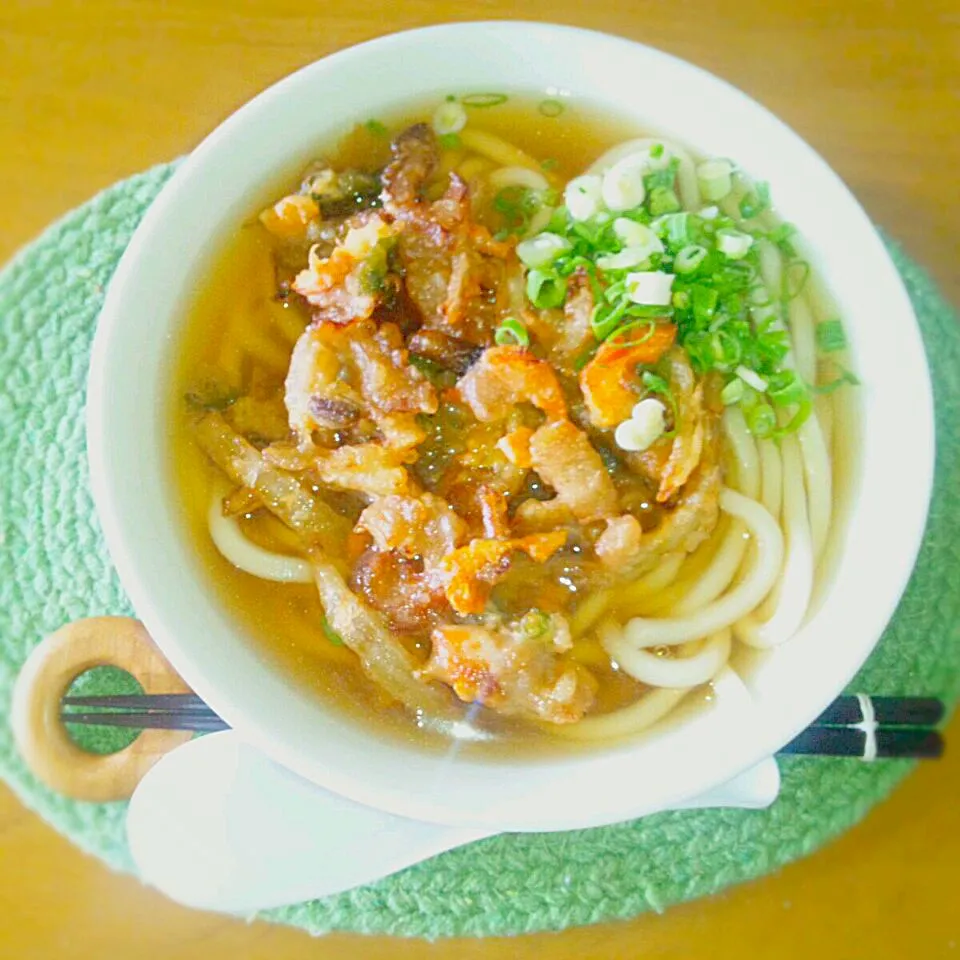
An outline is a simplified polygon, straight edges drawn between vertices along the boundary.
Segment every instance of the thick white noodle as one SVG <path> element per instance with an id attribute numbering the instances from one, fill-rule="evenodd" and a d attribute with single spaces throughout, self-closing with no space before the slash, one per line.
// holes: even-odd
<path id="1" fill-rule="evenodd" d="M 675 553 L 664 556 L 653 570 L 637 580 L 618 589 L 617 597 L 618 603 L 634 605 L 642 603 L 664 590 L 672 584 L 679 574 L 687 558 L 687 554 L 681 553 Z"/>
<path id="2" fill-rule="evenodd" d="M 635 679 L 650 686 L 679 688 L 696 686 L 707 682 L 715 676 L 728 660 L 731 646 L 731 633 L 729 629 L 720 630 L 701 644 L 696 645 L 700 648 L 691 654 L 685 650 L 683 657 L 660 656 L 645 649 L 638 649 L 631 644 L 621 629 L 608 622 L 598 631 L 602 646 L 623 671 Z"/>
<path id="3" fill-rule="evenodd" d="M 788 304 L 789 323 L 795 368 L 805 382 L 812 384 L 816 382 L 817 362 L 817 354 L 814 321 L 806 299 L 803 295 L 797 295 Z"/>
<path id="4" fill-rule="evenodd" d="M 539 191 L 546 191 L 550 186 L 546 178 L 541 172 L 530 169 L 524 166 L 508 166 L 499 168 L 488 174 L 488 181 L 494 191 L 499 191 L 508 187 L 517 186 Z"/>
<path id="5" fill-rule="evenodd" d="M 761 490 L 761 500 L 767 510 L 776 518 L 780 517 L 782 502 L 782 465 L 780 451 L 775 441 L 768 439 L 758 441 L 758 449 L 760 454 L 762 479 Z"/>
<path id="6" fill-rule="evenodd" d="M 792 637 L 800 627 L 808 609 L 812 592 L 814 575 L 814 559 L 809 524 L 806 514 L 807 503 L 804 490 L 802 460 L 797 439 L 791 435 L 781 440 L 784 478 L 784 523 L 787 551 L 781 579 L 770 601 L 773 606 L 772 616 L 765 622 L 753 611 L 734 626 L 734 633 L 739 640 L 755 648 L 767 648 L 779 645 Z"/>
<path id="7" fill-rule="evenodd" d="M 809 525 L 815 559 L 820 557 L 826 543 L 832 512 L 832 479 L 830 457 L 818 419 L 815 413 L 800 427 L 796 434 L 802 453 L 802 464 L 806 490 Z"/>
<path id="8" fill-rule="evenodd" d="M 749 542 L 745 526 L 738 520 L 733 520 L 720 545 L 705 570 L 697 579 L 669 609 L 671 616 L 686 616 L 694 613 L 713 601 L 729 588 L 741 566 Z"/>
<path id="9" fill-rule="evenodd" d="M 630 706 L 610 713 L 585 718 L 576 723 L 561 725 L 551 725 L 551 733 L 570 739 L 585 740 L 615 739 L 638 733 L 652 726 L 673 710 L 688 692 L 690 688 L 668 688 L 662 687 L 651 690 Z"/>
<path id="10" fill-rule="evenodd" d="M 755 558 L 753 566 L 736 586 L 722 597 L 691 616 L 654 619 L 640 617 L 629 620 L 624 627 L 625 635 L 635 648 L 680 644 L 705 637 L 733 624 L 755 608 L 769 592 L 781 571 L 784 552 L 783 535 L 777 522 L 760 503 L 724 486 L 720 494 L 720 509 L 743 522 L 753 537 Z"/>
<path id="11" fill-rule="evenodd" d="M 747 426 L 743 412 L 739 405 L 725 407 L 722 419 L 723 428 L 736 463 L 737 471 L 736 488 L 746 496 L 755 499 L 759 496 L 761 479 L 759 458 L 756 443 Z"/>
<path id="12" fill-rule="evenodd" d="M 459 133 L 460 140 L 467 149 L 483 156 L 502 167 L 524 167 L 539 174 L 541 170 L 540 163 L 524 151 L 498 136 L 487 132 L 474 129 L 468 127 Z"/>
<path id="13" fill-rule="evenodd" d="M 819 394 L 814 401 L 817 418 L 820 424 L 825 446 L 832 463 L 832 453 L 834 418 L 834 411 L 833 398 L 831 394 Z"/>
<path id="14" fill-rule="evenodd" d="M 797 432 L 802 453 L 810 529 L 815 557 L 822 555 L 829 530 L 832 507 L 832 479 L 830 458 L 815 410 Z M 797 297 L 790 304 L 791 327 L 790 332 L 793 345 L 784 362 L 784 366 L 796 369 L 807 382 L 814 383 L 816 375 L 816 354 L 812 315 L 805 298 Z M 783 261 L 776 247 L 766 240 L 759 242 L 759 257 L 761 274 L 770 299 L 778 297 L 783 275 Z M 769 316 L 771 308 L 783 323 L 780 312 L 771 307 L 762 307 L 754 311 L 756 315 Z"/>
<path id="15" fill-rule="evenodd" d="M 680 164 L 677 176 L 680 199 L 684 208 L 691 211 L 698 211 L 701 206 L 701 199 L 694 161 L 686 150 L 674 142 L 660 138 L 638 138 L 618 145 L 609 150 L 590 166 L 587 172 L 591 174 L 602 174 L 620 160 L 632 154 L 640 153 L 659 143 L 663 146 L 665 155 L 678 158 Z"/>
<path id="16" fill-rule="evenodd" d="M 242 532 L 236 519 L 222 514 L 222 501 L 220 495 L 214 495 L 208 511 L 208 526 L 211 538 L 221 555 L 240 570 L 265 580 L 290 583 L 309 583 L 313 581 L 313 573 L 311 565 L 303 559 L 271 552 L 250 541 Z"/>

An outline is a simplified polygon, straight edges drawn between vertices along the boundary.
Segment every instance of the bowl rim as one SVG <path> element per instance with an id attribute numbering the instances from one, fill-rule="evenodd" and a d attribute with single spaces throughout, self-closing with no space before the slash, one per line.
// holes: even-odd
<path id="1" fill-rule="evenodd" d="M 390 34 L 343 49 L 295 71 L 243 105 L 207 136 L 175 172 L 147 212 L 122 257 L 108 289 L 95 336 L 88 379 L 87 416 L 88 456 L 94 501 L 111 558 L 134 607 L 176 669 L 193 688 L 236 729 L 277 761 L 315 782 L 359 802 L 417 820 L 531 830 L 589 826 L 621 820 L 672 805 L 735 776 L 778 749 L 807 724 L 847 685 L 877 643 L 907 584 L 922 542 L 933 479 L 934 448 L 932 392 L 916 318 L 899 276 L 866 214 L 837 176 L 810 146 L 761 104 L 722 79 L 682 59 L 629 39 L 569 26 L 521 21 L 473 21 L 425 27 Z M 196 645 L 177 636 L 175 606 L 154 589 L 144 544 L 136 542 L 130 516 L 120 515 L 121 493 L 130 476 L 109 440 L 124 417 L 107 371 L 119 371 L 118 336 L 135 301 L 145 260 L 181 207 L 197 174 L 205 176 L 264 111 L 356 60 L 382 54 L 395 55 L 423 41 L 446 41 L 470 31 L 494 37 L 605 45 L 684 73 L 723 92 L 785 138 L 810 166 L 818 168 L 844 194 L 847 216 L 860 227 L 868 258 L 884 266 L 882 277 L 891 299 L 891 311 L 905 320 L 898 332 L 906 336 L 915 382 L 910 489 L 924 492 L 908 505 L 896 556 L 887 555 L 891 589 L 878 599 L 869 622 L 879 624 L 872 639 L 836 668 L 829 698 L 821 693 L 787 719 L 774 717 L 751 733 L 749 749 L 740 744 L 703 759 L 701 771 L 678 773 L 675 783 L 656 792 L 652 800 L 597 805 L 584 814 L 541 817 L 493 809 L 488 818 L 463 820 L 450 806 L 400 788 L 390 791 L 352 770 L 332 769 L 308 749 L 280 733 L 280 719 L 254 708 L 249 698 L 239 695 L 236 677 L 212 676 L 199 662 Z M 559 761 L 543 764 L 556 772 L 553 788 L 583 766 Z M 604 756 L 615 766 L 634 751 L 627 748 Z"/>

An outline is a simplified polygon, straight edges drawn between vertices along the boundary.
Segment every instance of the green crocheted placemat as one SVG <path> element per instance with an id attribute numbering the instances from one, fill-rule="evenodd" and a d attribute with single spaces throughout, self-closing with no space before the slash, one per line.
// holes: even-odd
<path id="1" fill-rule="evenodd" d="M 808 853 L 856 822 L 912 768 L 908 762 L 783 758 L 780 799 L 766 811 L 719 810 L 664 813 L 617 826 L 565 833 L 499 836 L 444 855 L 372 885 L 334 897 L 269 912 L 264 917 L 319 932 L 344 930 L 416 936 L 488 935 L 550 930 L 629 916 L 707 894 L 763 874 Z M 84 391 L 90 341 L 107 282 L 140 217 L 172 171 L 169 164 L 117 184 L 51 227 L 0 273 L 0 665 L 0 715 L 7 717 L 13 680 L 33 644 L 66 621 L 95 614 L 132 612 L 108 559 L 89 495 L 84 442 Z M 955 317 L 926 274 L 890 244 L 919 316 L 935 379 L 938 436 L 937 483 L 927 535 L 913 579 L 885 636 L 856 681 L 856 688 L 879 694 L 928 694 L 953 702 L 960 693 L 960 594 L 954 581 L 960 565 L 960 332 Z M 123 830 L 124 804 L 77 804 L 50 792 L 32 778 L 15 752 L 8 723 L 0 727 L 0 773 L 26 803 L 81 847 L 120 870 L 132 870 Z"/>

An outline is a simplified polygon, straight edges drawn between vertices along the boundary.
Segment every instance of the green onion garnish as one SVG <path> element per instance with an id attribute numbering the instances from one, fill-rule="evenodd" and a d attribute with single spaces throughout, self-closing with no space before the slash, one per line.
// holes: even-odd
<path id="1" fill-rule="evenodd" d="M 539 309 L 549 309 L 556 308 L 562 305 L 566 296 L 566 282 L 554 273 L 538 269 L 531 269 L 527 275 L 526 290 L 527 296 L 531 303 Z"/>
<path id="2" fill-rule="evenodd" d="M 703 199 L 709 202 L 713 202 L 723 199 L 732 191 L 732 165 L 726 160 L 718 159 L 706 161 L 697 167 L 697 178 Z"/>
<path id="3" fill-rule="evenodd" d="M 769 183 L 762 181 L 756 184 L 754 190 L 746 194 L 740 201 L 739 208 L 741 216 L 745 219 L 752 219 L 770 207 L 770 196 Z"/>
<path id="4" fill-rule="evenodd" d="M 539 105 L 538 110 L 544 116 L 550 118 L 554 118 L 559 116 L 563 113 L 565 108 L 561 101 L 554 99 L 545 99 Z"/>
<path id="5" fill-rule="evenodd" d="M 649 148 L 649 156 L 653 159 L 658 159 L 662 157 L 664 153 L 664 145 L 661 143 L 656 143 Z"/>
<path id="6" fill-rule="evenodd" d="M 826 353 L 835 352 L 845 349 L 847 345 L 846 337 L 843 328 L 842 323 L 838 318 L 821 322 L 816 329 L 816 342 L 820 351 Z"/>
<path id="7" fill-rule="evenodd" d="M 733 405 L 741 402 L 745 394 L 746 388 L 744 381 L 739 378 L 735 378 L 729 381 L 721 392 L 720 398 L 722 403 L 727 406 Z"/>
<path id="8" fill-rule="evenodd" d="M 706 248 L 699 245 L 693 244 L 684 247 L 678 252 L 674 260 L 674 271 L 678 274 L 689 274 L 695 272 L 707 257 L 708 252 Z"/>
<path id="9" fill-rule="evenodd" d="M 342 638 L 330 625 L 325 615 L 321 613 L 320 620 L 321 629 L 328 641 L 335 646 L 344 646 L 344 642 Z"/>
<path id="10" fill-rule="evenodd" d="M 540 165 L 543 170 L 549 172 L 558 168 L 560 162 L 555 158 L 548 158 L 541 161 Z"/>
<path id="11" fill-rule="evenodd" d="M 476 93 L 465 95 L 460 98 L 461 102 L 464 106 L 475 108 L 487 108 L 501 105 L 508 101 L 508 96 L 502 93 L 491 92 L 487 93 Z"/>
<path id="12" fill-rule="evenodd" d="M 812 390 L 818 394 L 829 394 L 846 384 L 854 386 L 860 385 L 860 380 L 850 371 L 846 369 L 842 369 L 838 377 L 827 383 L 815 386 Z"/>
<path id="13" fill-rule="evenodd" d="M 668 245 L 674 249 L 682 247 L 690 242 L 691 214 L 684 212 L 665 215 L 655 226 Z"/>
<path id="14" fill-rule="evenodd" d="M 388 128 L 381 121 L 374 119 L 368 119 L 364 125 L 365 129 L 372 135 L 381 137 L 388 135 Z"/>
<path id="15" fill-rule="evenodd" d="M 664 186 L 655 186 L 648 195 L 647 202 L 649 211 L 652 216 L 658 216 L 679 211 L 681 207 L 680 201 L 672 188 Z"/>
<path id="16" fill-rule="evenodd" d="M 459 149 L 462 145 L 462 141 L 458 134 L 454 133 L 440 135 L 437 139 L 440 145 L 443 149 L 454 150 Z"/>
<path id="17" fill-rule="evenodd" d="M 806 386 L 794 370 L 783 370 L 771 376 L 768 383 L 767 395 L 775 406 L 787 406 L 803 403 L 809 399 L 809 392 Z"/>
<path id="18" fill-rule="evenodd" d="M 532 608 L 520 618 L 519 624 L 522 634 L 529 639 L 536 639 L 545 636 L 551 626 L 551 619 L 549 615 L 536 608 Z"/>
<path id="19" fill-rule="evenodd" d="M 769 437 L 774 433 L 777 425 L 777 419 L 774 410 L 768 403 L 758 402 L 745 412 L 748 428 L 753 435 L 761 439 Z"/>
<path id="20" fill-rule="evenodd" d="M 517 345 L 527 347 L 530 342 L 529 333 L 523 324 L 515 318 L 509 317 L 502 321 L 495 331 L 494 338 L 496 344 L 502 346 Z"/>

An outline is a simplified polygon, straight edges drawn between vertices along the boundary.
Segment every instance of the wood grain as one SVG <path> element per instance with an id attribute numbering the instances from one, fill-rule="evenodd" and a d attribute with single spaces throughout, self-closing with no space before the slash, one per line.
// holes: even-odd
<path id="1" fill-rule="evenodd" d="M 621 33 L 695 61 L 734 83 L 775 111 L 814 146 L 849 184 L 871 216 L 932 270 L 950 299 L 960 303 L 960 193 L 955 186 L 960 159 L 960 13 L 956 0 L 804 0 L 676 1 L 479 0 L 373 0 L 343 7 L 288 0 L 4 0 L 0 7 L 0 179 L 5 212 L 0 225 L 0 261 L 58 216 L 119 178 L 186 152 L 237 106 L 279 77 L 333 50 L 391 30 L 447 20 L 509 18 L 552 20 Z M 483 957 L 616 958 L 851 957 L 956 956 L 960 934 L 955 888 L 960 847 L 960 760 L 951 754 L 944 762 L 923 767 L 862 825 L 818 854 L 776 875 L 716 897 L 627 923 L 519 939 L 435 944 L 339 936 L 314 941 L 299 932 L 184 911 L 78 852 L 4 791 L 0 791 L 0 956 L 25 960 L 139 956 L 144 960 L 340 958 L 409 960 Z M 947 735 L 960 739 L 960 722 Z"/>

